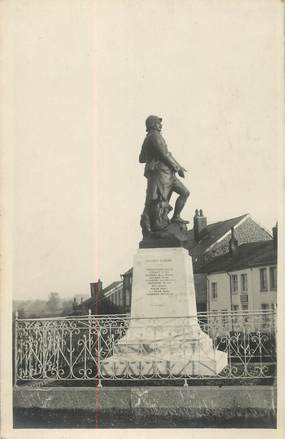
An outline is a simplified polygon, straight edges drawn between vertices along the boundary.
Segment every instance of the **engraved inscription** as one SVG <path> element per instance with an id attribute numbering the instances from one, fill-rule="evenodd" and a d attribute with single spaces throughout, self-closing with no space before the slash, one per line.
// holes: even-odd
<path id="1" fill-rule="evenodd" d="M 146 282 L 149 288 L 146 294 L 154 296 L 174 296 L 174 286 L 175 282 L 174 269 L 171 267 L 147 267 L 145 273 Z"/>

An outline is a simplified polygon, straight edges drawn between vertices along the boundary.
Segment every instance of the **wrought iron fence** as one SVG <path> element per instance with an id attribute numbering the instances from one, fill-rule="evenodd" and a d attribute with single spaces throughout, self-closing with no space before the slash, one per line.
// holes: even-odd
<path id="1" fill-rule="evenodd" d="M 101 381 L 134 380 L 219 379 L 261 379 L 274 377 L 276 365 L 276 311 L 265 311 L 263 312 L 246 312 L 200 313 L 196 316 L 188 317 L 153 319 L 131 319 L 128 315 L 100 316 L 91 315 L 78 317 L 31 319 L 15 319 L 15 383 L 31 381 L 70 381 L 75 380 L 94 381 L 101 386 Z"/>

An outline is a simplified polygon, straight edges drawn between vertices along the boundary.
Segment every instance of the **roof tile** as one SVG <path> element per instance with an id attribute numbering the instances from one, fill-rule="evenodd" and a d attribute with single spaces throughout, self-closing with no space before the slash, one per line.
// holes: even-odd
<path id="1" fill-rule="evenodd" d="M 273 265 L 277 264 L 277 251 L 273 244 L 273 240 L 269 240 L 267 241 L 261 241 L 243 244 L 239 246 L 237 250 L 234 254 L 228 253 L 217 257 L 200 268 L 200 272 L 208 273 L 232 271 L 250 267 L 266 265 Z"/>
<path id="2" fill-rule="evenodd" d="M 194 257 L 199 256 L 203 254 L 207 249 L 219 239 L 223 237 L 225 234 L 231 230 L 231 227 L 235 227 L 240 221 L 246 218 L 249 214 L 244 214 L 244 215 L 223 221 L 222 221 L 207 225 L 207 230 L 205 236 L 203 236 L 199 242 L 196 242 L 194 238 L 194 231 L 192 228 L 188 233 L 189 238 L 188 241 L 188 247 L 193 258 Z"/>

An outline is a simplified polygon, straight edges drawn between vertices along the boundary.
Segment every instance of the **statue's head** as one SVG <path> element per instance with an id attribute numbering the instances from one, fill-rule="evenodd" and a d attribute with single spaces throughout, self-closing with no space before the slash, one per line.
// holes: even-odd
<path id="1" fill-rule="evenodd" d="M 149 131 L 153 129 L 156 130 L 161 131 L 162 125 L 162 118 L 159 117 L 154 115 L 149 115 L 151 116 L 148 116 L 145 122 L 146 126 L 146 131 Z"/>

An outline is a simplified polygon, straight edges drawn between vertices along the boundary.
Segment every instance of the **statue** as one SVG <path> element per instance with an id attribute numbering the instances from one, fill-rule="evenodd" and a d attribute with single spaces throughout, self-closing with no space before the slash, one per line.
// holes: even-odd
<path id="1" fill-rule="evenodd" d="M 182 219 L 180 215 L 190 193 L 181 181 L 176 177 L 176 173 L 184 179 L 186 170 L 180 165 L 168 150 L 167 144 L 161 134 L 162 124 L 162 118 L 151 115 L 146 120 L 146 128 L 147 134 L 142 146 L 139 158 L 139 163 L 145 163 L 145 168 L 144 175 L 147 179 L 147 185 L 145 205 L 143 213 L 141 217 L 141 226 L 144 237 L 153 236 L 163 237 L 170 223 L 174 223 L 185 229 L 188 222 Z M 178 197 L 175 204 L 173 215 L 171 221 L 168 217 L 168 213 L 173 209 L 169 202 L 173 192 L 177 193 Z"/>

